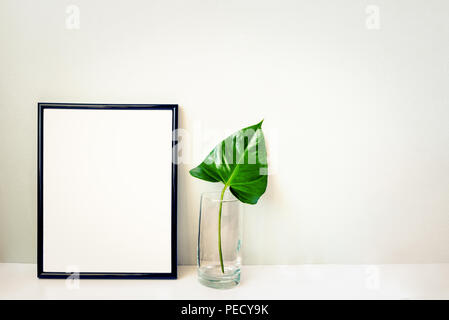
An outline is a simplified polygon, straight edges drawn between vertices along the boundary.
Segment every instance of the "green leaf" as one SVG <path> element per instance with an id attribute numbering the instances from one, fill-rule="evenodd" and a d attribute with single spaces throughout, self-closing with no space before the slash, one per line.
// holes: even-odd
<path id="1" fill-rule="evenodd" d="M 243 129 L 234 133 L 217 145 L 200 165 L 190 171 L 191 175 L 200 179 L 212 182 L 221 182 L 225 184 L 225 188 L 229 187 L 233 195 L 242 202 L 250 204 L 255 204 L 265 191 L 267 186 L 267 160 L 264 136 L 261 128 L 263 120 L 260 123 Z"/>

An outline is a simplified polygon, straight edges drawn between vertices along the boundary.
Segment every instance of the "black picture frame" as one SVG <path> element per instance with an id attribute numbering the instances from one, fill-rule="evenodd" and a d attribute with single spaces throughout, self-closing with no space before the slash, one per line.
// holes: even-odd
<path id="1" fill-rule="evenodd" d="M 53 103 L 39 102 L 38 105 L 37 160 L 37 267 L 37 277 L 43 279 L 65 279 L 74 274 L 69 272 L 47 272 L 43 270 L 44 266 L 43 255 L 44 246 L 43 244 L 44 232 L 43 223 L 44 219 L 43 200 L 44 181 L 43 180 L 43 167 L 44 156 L 43 152 L 44 132 L 44 115 L 46 109 L 82 109 L 91 110 L 98 109 L 121 110 L 172 110 L 172 152 L 171 187 L 171 272 L 167 273 L 143 273 L 87 272 L 80 272 L 75 275 L 81 279 L 177 279 L 177 195 L 178 191 L 177 178 L 177 154 L 176 150 L 177 144 L 178 114 L 178 104 L 108 104 L 86 103 Z"/>

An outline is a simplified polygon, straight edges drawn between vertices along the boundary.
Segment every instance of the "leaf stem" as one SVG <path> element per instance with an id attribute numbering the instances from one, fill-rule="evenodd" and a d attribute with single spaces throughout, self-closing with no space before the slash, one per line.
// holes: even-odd
<path id="1" fill-rule="evenodd" d="M 221 224 L 222 210 L 223 200 L 224 194 L 228 186 L 226 183 L 221 193 L 219 209 L 218 224 L 218 244 L 219 252 L 220 264 L 222 273 L 224 273 L 224 267 L 222 250 L 221 239 Z"/>

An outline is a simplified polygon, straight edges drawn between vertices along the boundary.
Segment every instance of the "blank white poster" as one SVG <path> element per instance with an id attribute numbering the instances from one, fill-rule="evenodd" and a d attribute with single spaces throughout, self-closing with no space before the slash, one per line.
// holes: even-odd
<path id="1" fill-rule="evenodd" d="M 171 273 L 171 244 L 172 132 L 172 110 L 44 109 L 43 124 L 43 272 L 140 273 Z"/>

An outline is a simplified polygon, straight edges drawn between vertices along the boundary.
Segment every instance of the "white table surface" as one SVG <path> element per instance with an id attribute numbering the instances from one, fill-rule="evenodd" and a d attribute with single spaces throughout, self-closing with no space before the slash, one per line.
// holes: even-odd
<path id="1" fill-rule="evenodd" d="M 242 283 L 236 288 L 225 290 L 218 290 L 205 287 L 198 284 L 195 266 L 179 266 L 178 280 L 80 280 L 76 282 L 58 279 L 37 279 L 36 274 L 36 264 L 23 264 L 1 263 L 0 268 L 0 299 L 449 299 L 449 264 L 357 265 L 309 265 L 287 266 L 244 266 L 242 270 Z"/>

